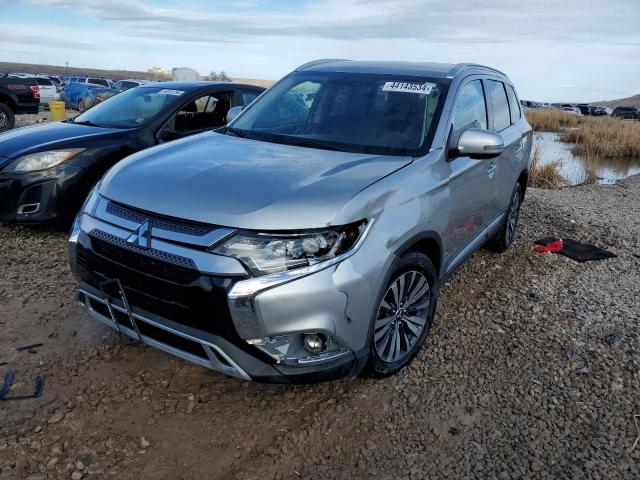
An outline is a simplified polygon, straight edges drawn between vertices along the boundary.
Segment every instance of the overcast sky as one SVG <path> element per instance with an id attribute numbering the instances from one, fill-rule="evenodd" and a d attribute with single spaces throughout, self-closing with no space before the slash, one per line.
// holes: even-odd
<path id="1" fill-rule="evenodd" d="M 224 70 L 232 76 L 275 80 L 304 62 L 319 58 L 336 58 L 484 63 L 503 70 L 512 78 L 522 98 L 552 101 L 589 101 L 618 98 L 640 93 L 640 0 L 528 0 L 320 0 L 308 1 L 228 0 L 218 1 L 174 0 L 0 0 L 0 61 L 52 64 L 101 68 L 145 70 L 153 66 L 167 67 L 189 66 L 205 74 L 212 70 Z"/>

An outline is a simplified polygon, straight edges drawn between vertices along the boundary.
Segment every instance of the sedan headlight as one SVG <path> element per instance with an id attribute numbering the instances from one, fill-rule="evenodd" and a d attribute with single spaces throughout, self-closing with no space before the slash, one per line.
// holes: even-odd
<path id="1" fill-rule="evenodd" d="M 363 234 L 368 222 L 364 220 L 350 225 L 300 233 L 287 233 L 279 234 L 242 231 L 212 250 L 215 253 L 236 258 L 244 263 L 254 275 L 262 275 L 281 272 L 313 265 L 336 257 L 346 252 L 352 248 Z"/>
<path id="2" fill-rule="evenodd" d="M 54 167 L 86 150 L 82 148 L 72 148 L 74 149 L 54 150 L 30 154 L 19 158 L 10 164 L 5 169 L 6 172 L 25 172 L 43 170 Z"/>

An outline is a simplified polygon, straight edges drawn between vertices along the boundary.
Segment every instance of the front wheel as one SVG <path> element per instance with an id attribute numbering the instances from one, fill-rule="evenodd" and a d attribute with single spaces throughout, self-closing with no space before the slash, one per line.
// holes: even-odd
<path id="1" fill-rule="evenodd" d="M 522 190 L 520 185 L 518 182 L 514 188 L 510 202 L 506 214 L 500 228 L 492 238 L 487 242 L 487 246 L 492 250 L 496 252 L 503 252 L 507 250 L 513 242 L 515 236 L 521 203 L 522 197 Z"/>
<path id="2" fill-rule="evenodd" d="M 12 129 L 15 124 L 15 116 L 12 110 L 4 103 L 0 103 L 0 132 Z"/>
<path id="3" fill-rule="evenodd" d="M 372 376 L 381 377 L 392 375 L 411 362 L 423 344 L 429 331 L 435 311 L 438 288 L 436 269 L 430 259 L 424 254 L 417 252 L 410 252 L 397 260 L 392 267 L 390 277 L 377 303 L 370 340 L 370 354 L 366 372 Z"/>

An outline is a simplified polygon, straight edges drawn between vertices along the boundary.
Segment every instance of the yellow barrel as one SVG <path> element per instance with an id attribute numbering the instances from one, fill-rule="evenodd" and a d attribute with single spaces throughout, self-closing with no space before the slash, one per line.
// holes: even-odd
<path id="1" fill-rule="evenodd" d="M 51 112 L 53 121 L 62 121 L 66 119 L 65 102 L 63 101 L 48 101 L 49 108 Z"/>

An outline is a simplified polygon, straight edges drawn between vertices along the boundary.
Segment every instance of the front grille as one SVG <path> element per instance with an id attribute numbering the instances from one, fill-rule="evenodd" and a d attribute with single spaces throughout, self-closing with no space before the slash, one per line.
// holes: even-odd
<path id="1" fill-rule="evenodd" d="M 107 213 L 140 224 L 148 220 L 150 220 L 155 228 L 159 228 L 165 230 L 195 236 L 204 236 L 216 229 L 214 228 L 187 222 L 180 220 L 175 220 L 136 210 L 110 201 L 106 208 Z"/>
<path id="2" fill-rule="evenodd" d="M 196 266 L 192 259 L 162 251 L 151 249 L 144 249 L 135 245 L 130 244 L 125 240 L 97 229 L 90 232 L 90 236 L 96 252 L 107 258 L 111 258 L 132 268 L 140 269 L 156 273 L 167 272 L 163 275 L 169 278 L 182 277 L 196 270 Z"/>
<path id="3" fill-rule="evenodd" d="M 208 358 L 202 346 L 198 343 L 165 330 L 143 321 L 137 321 L 136 325 L 140 334 L 175 348 L 205 359 Z M 111 318 L 109 311 L 106 305 L 93 299 L 87 297 L 91 308 L 106 318 Z M 116 320 L 123 326 L 131 329 L 135 331 L 135 328 L 126 314 L 117 310 L 113 310 Z"/>
<path id="4" fill-rule="evenodd" d="M 233 324 L 228 307 L 226 293 L 232 283 L 231 279 L 203 274 L 194 270 L 183 269 L 174 265 L 153 260 L 137 253 L 121 249 L 95 238 L 91 238 L 92 249 L 85 248 L 79 243 L 76 248 L 78 274 L 83 281 L 97 289 L 103 281 L 116 278 L 120 280 L 129 304 L 133 307 L 170 320 L 176 323 L 194 328 L 223 337 L 245 351 L 272 364 L 272 359 L 255 348 L 249 345 L 238 336 Z M 123 322 L 129 322 L 125 315 Z"/>

